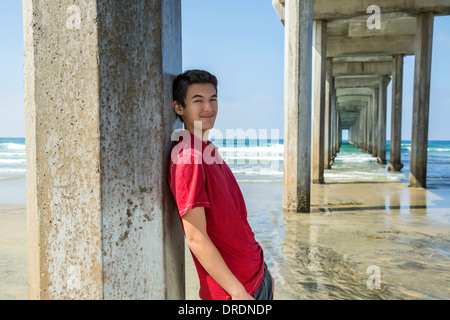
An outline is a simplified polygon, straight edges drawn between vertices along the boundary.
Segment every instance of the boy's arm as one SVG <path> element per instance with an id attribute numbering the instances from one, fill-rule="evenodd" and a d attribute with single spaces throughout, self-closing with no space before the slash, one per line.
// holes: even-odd
<path id="1" fill-rule="evenodd" d="M 187 212 L 182 218 L 187 244 L 204 268 L 223 289 L 231 296 L 233 300 L 253 300 L 253 297 L 248 294 L 243 286 L 230 270 L 215 246 L 210 239 L 207 233 L 205 211 L 203 207 L 197 207 L 187 211 Z"/>

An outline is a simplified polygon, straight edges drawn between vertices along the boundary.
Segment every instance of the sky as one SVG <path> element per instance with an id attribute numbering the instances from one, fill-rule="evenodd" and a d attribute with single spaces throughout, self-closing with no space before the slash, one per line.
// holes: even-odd
<path id="1" fill-rule="evenodd" d="M 183 71 L 194 68 L 208 70 L 219 78 L 219 112 L 215 127 L 225 135 L 227 129 L 259 130 L 266 129 L 270 134 L 271 129 L 279 130 L 281 139 L 283 134 L 284 54 L 284 28 L 272 6 L 272 0 L 182 0 L 183 44 Z M 23 94 L 23 43 L 22 0 L 1 0 L 0 5 L 0 37 L 2 44 L 0 54 L 0 137 L 25 137 L 25 129 Z M 429 130 L 429 140 L 450 140 L 450 127 L 448 123 L 450 118 L 450 63 L 448 59 L 450 48 L 450 16 L 435 17 L 434 27 Z M 405 56 L 404 64 L 402 140 L 411 140 L 411 133 L 414 68 L 414 56 Z M 389 84 L 387 106 L 387 139 L 390 139 L 391 86 Z"/>

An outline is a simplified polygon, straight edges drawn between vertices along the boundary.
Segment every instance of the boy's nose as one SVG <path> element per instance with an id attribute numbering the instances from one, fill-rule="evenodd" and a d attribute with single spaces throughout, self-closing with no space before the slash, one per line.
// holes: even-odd
<path id="1" fill-rule="evenodd" d="M 204 110 L 207 110 L 208 111 L 213 109 L 212 103 L 210 102 L 206 102 L 204 106 Z"/>

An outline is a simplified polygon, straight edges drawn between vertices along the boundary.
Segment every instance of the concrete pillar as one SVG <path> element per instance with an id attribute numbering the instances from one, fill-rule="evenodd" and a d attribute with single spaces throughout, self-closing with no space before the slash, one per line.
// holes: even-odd
<path id="1" fill-rule="evenodd" d="M 359 127 L 360 137 L 360 147 L 361 151 L 364 151 L 364 121 L 365 117 L 364 116 L 364 109 L 362 106 L 360 109 L 360 123 Z"/>
<path id="2" fill-rule="evenodd" d="M 389 76 L 380 76 L 379 93 L 379 99 L 378 122 L 378 128 L 377 159 L 377 163 L 382 164 L 386 164 L 386 129 L 387 97 L 387 88 L 389 81 Z"/>
<path id="3" fill-rule="evenodd" d="M 399 54 L 394 56 L 394 68 L 393 72 L 392 85 L 392 100 L 391 123 L 390 157 L 390 161 L 388 167 L 389 171 L 399 171 L 403 168 L 403 164 L 401 162 L 401 141 L 402 119 L 402 98 L 403 76 L 403 55 Z"/>
<path id="4" fill-rule="evenodd" d="M 167 173 L 172 130 L 175 117 L 171 105 L 171 83 L 174 76 L 181 71 L 181 1 L 88 1 L 76 6 L 72 0 L 50 1 L 26 0 L 23 4 L 24 32 L 24 76 L 27 164 L 27 202 L 29 251 L 29 299 L 184 299 L 184 247 L 183 234 L 167 181 Z"/>
<path id="5" fill-rule="evenodd" d="M 426 187 L 427 163 L 428 134 L 429 112 L 430 88 L 431 72 L 432 50 L 433 27 L 434 17 L 433 12 L 427 13 L 420 13 L 417 17 L 415 60 L 414 89 L 413 104 L 413 119 L 412 128 L 411 151 L 409 182 L 409 187 Z"/>
<path id="6" fill-rule="evenodd" d="M 365 135 L 366 131 L 365 128 L 365 124 L 366 118 L 365 109 L 362 105 L 360 108 L 361 120 L 360 126 L 361 136 L 361 149 L 364 153 L 365 149 Z"/>
<path id="7" fill-rule="evenodd" d="M 330 148 L 329 153 L 330 151 L 330 166 L 332 166 L 334 162 L 335 156 L 335 150 L 334 145 L 335 147 L 336 121 L 336 112 L 337 106 L 336 95 L 336 91 L 333 87 L 331 98 L 331 131 Z"/>
<path id="8" fill-rule="evenodd" d="M 370 123 L 371 125 L 370 110 L 369 104 L 368 102 L 364 102 L 364 107 L 366 111 L 366 115 L 365 130 L 366 130 L 365 151 L 368 153 L 370 153 Z"/>
<path id="9" fill-rule="evenodd" d="M 326 74 L 327 66 L 326 49 L 327 25 L 326 21 L 318 20 L 313 20 L 313 35 L 312 58 L 312 97 L 311 101 L 312 113 L 312 135 L 311 150 L 312 154 L 311 165 L 312 183 L 317 184 L 324 183 L 324 165 L 325 115 L 325 96 Z"/>
<path id="10" fill-rule="evenodd" d="M 338 142 L 339 140 L 338 145 L 338 149 L 339 151 L 342 144 L 342 122 L 339 116 L 339 132 L 338 130 L 339 137 Z"/>
<path id="11" fill-rule="evenodd" d="M 371 154 L 373 149 L 373 142 L 372 138 L 373 126 L 373 120 L 371 115 L 373 114 L 373 108 L 372 99 L 368 99 L 367 105 L 368 115 L 368 126 L 367 130 L 368 134 L 368 147 L 367 152 Z"/>
<path id="12" fill-rule="evenodd" d="M 352 128 L 351 125 L 348 129 L 348 141 L 351 145 L 353 143 L 352 140 Z"/>
<path id="13" fill-rule="evenodd" d="M 378 153 L 378 121 L 379 99 L 379 86 L 375 86 L 373 90 L 373 96 L 372 103 L 373 107 L 372 122 L 373 129 L 372 134 L 372 155 L 373 157 L 377 157 Z"/>
<path id="14" fill-rule="evenodd" d="M 336 123 L 335 146 L 335 154 L 339 153 L 340 143 L 341 123 L 340 125 L 340 112 L 338 108 L 336 111 Z"/>
<path id="15" fill-rule="evenodd" d="M 355 146 L 358 148 L 360 148 L 360 129 L 359 123 L 360 125 L 360 113 L 359 113 L 353 125 L 355 131 L 354 136 L 355 142 Z"/>
<path id="16" fill-rule="evenodd" d="M 332 128 L 331 126 L 332 120 L 331 122 L 332 96 L 332 92 L 334 89 L 332 71 L 332 58 L 327 58 L 326 67 L 326 75 L 325 98 L 325 115 L 324 134 L 325 138 L 324 147 L 324 169 L 331 169 L 331 132 Z"/>
<path id="17" fill-rule="evenodd" d="M 283 206 L 285 210 L 296 212 L 310 212 L 311 156 L 311 57 L 313 4 L 313 0 L 285 0 L 285 86 L 284 139 L 285 143 L 284 162 L 284 183 Z"/>

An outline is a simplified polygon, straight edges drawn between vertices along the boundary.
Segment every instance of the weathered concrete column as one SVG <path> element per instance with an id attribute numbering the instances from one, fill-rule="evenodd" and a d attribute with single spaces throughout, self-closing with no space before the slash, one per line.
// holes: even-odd
<path id="1" fill-rule="evenodd" d="M 394 68 L 393 72 L 392 85 L 392 100 L 391 123 L 390 157 L 388 168 L 391 171 L 399 171 L 403 168 L 403 164 L 401 162 L 401 141 L 402 119 L 402 98 L 403 76 L 403 55 L 399 54 L 394 56 Z"/>
<path id="2" fill-rule="evenodd" d="M 284 139 L 285 143 L 284 162 L 284 183 L 283 206 L 286 211 L 305 212 L 310 212 L 311 154 L 311 57 L 313 4 L 313 0 L 285 0 L 285 102 Z"/>
<path id="3" fill-rule="evenodd" d="M 364 126 L 364 122 L 366 118 L 365 116 L 364 109 L 365 108 L 359 108 L 359 136 L 361 143 L 360 145 L 361 151 L 364 151 L 364 145 L 365 139 L 364 132 L 365 134 Z"/>
<path id="4" fill-rule="evenodd" d="M 367 127 L 369 124 L 369 111 L 367 107 L 367 104 L 362 102 L 364 105 L 360 108 L 363 110 L 364 114 L 364 152 L 369 152 L 366 150 L 369 150 L 369 134 L 368 136 L 369 131 L 367 128 Z"/>
<path id="5" fill-rule="evenodd" d="M 312 97 L 311 101 L 312 113 L 312 137 L 311 148 L 312 154 L 311 165 L 312 183 L 317 184 L 324 183 L 324 165 L 325 115 L 325 93 L 326 77 L 327 63 L 326 52 L 327 22 L 320 20 L 313 20 L 313 35 L 312 58 Z"/>
<path id="6" fill-rule="evenodd" d="M 333 78 L 332 73 L 332 58 L 327 58 L 326 67 L 326 72 L 325 95 L 325 117 L 324 134 L 325 138 L 324 147 L 324 169 L 331 169 L 331 139 L 332 123 L 331 119 L 332 115 L 332 101 L 333 97 L 332 96 L 334 88 Z"/>
<path id="7" fill-rule="evenodd" d="M 339 153 L 340 147 L 340 139 L 341 129 L 340 112 L 338 108 L 336 111 L 336 123 L 335 146 L 335 154 Z"/>
<path id="8" fill-rule="evenodd" d="M 351 126 L 349 130 L 349 135 L 351 138 L 351 139 L 349 138 L 349 142 L 351 141 L 354 146 L 357 147 L 357 138 L 356 140 L 357 129 L 355 124 L 357 120 L 357 118 L 355 118 L 355 120 Z"/>
<path id="9" fill-rule="evenodd" d="M 368 99 L 367 105 L 368 115 L 368 147 L 367 152 L 371 154 L 373 149 L 373 142 L 372 138 L 373 126 L 373 120 L 371 115 L 373 114 L 373 103 L 372 99 Z"/>
<path id="10" fill-rule="evenodd" d="M 359 113 L 355 123 L 356 129 L 357 148 L 361 148 L 361 141 L 360 137 L 361 137 L 360 133 L 361 113 Z"/>
<path id="11" fill-rule="evenodd" d="M 330 162 L 330 166 L 334 164 L 334 160 L 336 155 L 335 149 L 335 145 L 336 125 L 336 118 L 337 106 L 336 95 L 336 91 L 333 87 L 331 98 L 331 130 L 330 151 L 330 155 L 331 159 Z"/>
<path id="12" fill-rule="evenodd" d="M 370 109 L 370 104 L 367 100 L 367 102 L 364 102 L 366 111 L 366 147 L 365 151 L 368 153 L 371 153 L 370 138 L 370 128 L 371 124 Z"/>
<path id="13" fill-rule="evenodd" d="M 366 115 L 366 111 L 364 107 L 361 107 L 361 139 L 362 137 L 361 144 L 361 150 L 364 151 L 365 151 L 366 131 L 365 129 L 366 125 L 366 119 L 367 119 Z"/>
<path id="14" fill-rule="evenodd" d="M 413 119 L 412 128 L 411 151 L 409 182 L 409 187 L 426 187 L 427 165 L 428 132 L 429 114 L 430 87 L 431 73 L 432 49 L 433 28 L 434 16 L 432 12 L 427 13 L 420 13 L 417 17 L 415 60 L 414 88 L 413 103 Z"/>
<path id="15" fill-rule="evenodd" d="M 379 86 L 375 86 L 373 90 L 373 96 L 372 103 L 373 107 L 372 122 L 373 127 L 372 134 L 372 155 L 373 157 L 377 157 L 378 153 L 378 119 L 379 101 L 378 96 L 379 98 Z"/>
<path id="16" fill-rule="evenodd" d="M 339 133 L 338 145 L 338 149 L 339 151 L 342 144 L 342 122 L 339 116 L 339 129 L 338 133 Z"/>
<path id="17" fill-rule="evenodd" d="M 377 159 L 377 163 L 382 164 L 386 164 L 386 129 L 387 97 L 387 88 L 389 81 L 389 76 L 380 76 L 379 93 L 379 98 L 378 123 L 378 128 Z"/>
<path id="18" fill-rule="evenodd" d="M 179 0 L 117 2 L 101 0 L 82 2 L 77 6 L 70 0 L 51 1 L 23 0 L 24 31 L 24 70 L 27 164 L 27 195 L 29 254 L 29 299 L 184 299 L 184 246 L 183 235 L 166 177 L 171 137 L 175 117 L 171 105 L 171 83 L 174 76 L 181 71 L 181 5 Z"/>
<path id="19" fill-rule="evenodd" d="M 348 141 L 349 143 L 353 143 L 352 140 L 352 128 L 351 125 L 348 129 Z"/>

